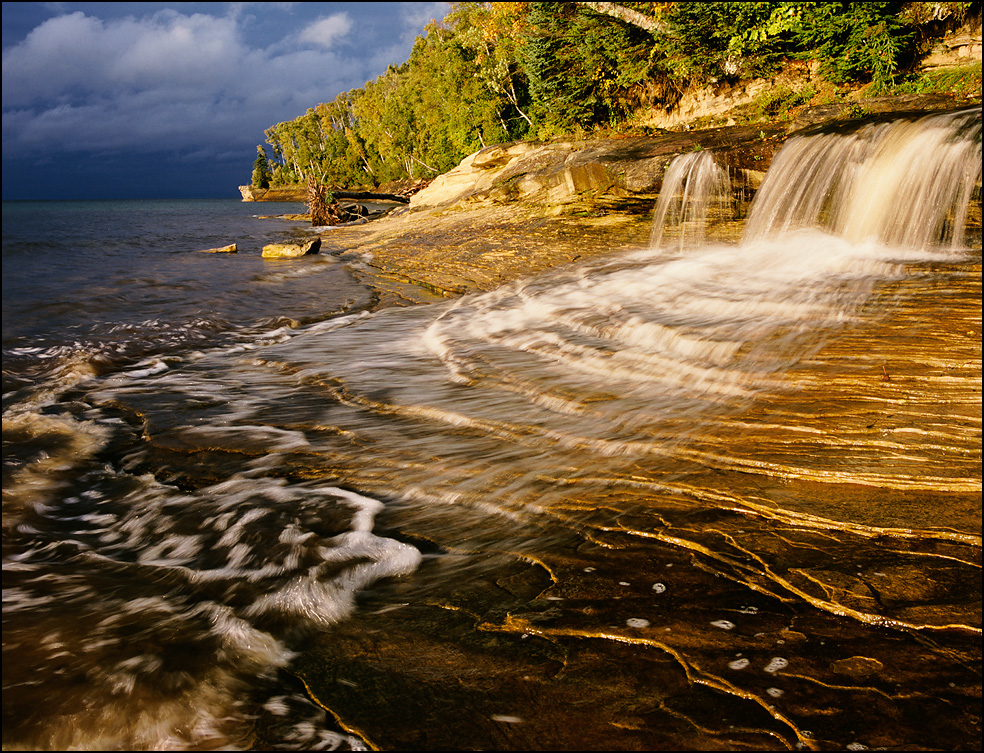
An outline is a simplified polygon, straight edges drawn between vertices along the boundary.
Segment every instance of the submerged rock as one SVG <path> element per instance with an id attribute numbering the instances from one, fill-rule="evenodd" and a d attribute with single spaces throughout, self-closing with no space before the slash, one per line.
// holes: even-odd
<path id="1" fill-rule="evenodd" d="M 263 247 L 262 252 L 262 256 L 266 258 L 293 258 L 318 253 L 321 245 L 321 240 L 318 236 L 299 244 L 270 244 Z"/>

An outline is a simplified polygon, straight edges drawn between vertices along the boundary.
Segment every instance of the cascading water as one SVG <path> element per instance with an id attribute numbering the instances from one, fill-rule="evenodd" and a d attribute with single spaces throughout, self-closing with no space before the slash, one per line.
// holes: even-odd
<path id="1" fill-rule="evenodd" d="M 790 139 L 763 184 L 742 243 L 691 243 L 727 193 L 726 174 L 707 153 L 690 154 L 671 168 L 656 216 L 685 224 L 683 253 L 664 253 L 662 235 L 651 249 L 621 253 L 454 301 L 377 311 L 277 334 L 277 340 L 190 352 L 185 360 L 94 379 L 44 408 L 44 421 L 87 433 L 84 457 L 68 441 L 51 443 L 47 486 L 22 474 L 5 480 L 5 746 L 219 746 L 556 749 L 862 749 L 874 747 L 972 747 L 980 736 L 980 251 L 966 247 L 964 226 L 981 182 L 979 110 Z M 288 712 L 289 692 L 258 703 L 254 696 L 286 666 L 304 693 L 332 713 L 325 730 Z M 891 200 L 871 203 L 872 184 Z"/>
<path id="2" fill-rule="evenodd" d="M 669 231 L 673 232 L 681 249 L 698 245 L 705 240 L 709 215 L 714 214 L 722 216 L 728 215 L 732 202 L 730 177 L 726 169 L 718 165 L 709 151 L 699 151 L 682 155 L 674 159 L 667 169 L 654 213 L 654 221 L 651 245 L 657 247 L 661 245 L 663 237 Z"/>
<path id="3" fill-rule="evenodd" d="M 975 108 L 914 119 L 903 119 L 790 138 L 775 159 L 752 204 L 743 237 L 746 243 L 771 239 L 797 229 L 820 229 L 854 243 L 872 240 L 891 245 L 919 249 L 942 245 L 957 247 L 963 243 L 968 209 L 981 182 L 982 145 L 980 114 Z M 729 171 L 715 162 L 712 152 L 702 151 L 677 156 L 668 167 L 654 214 L 652 245 L 658 247 L 669 230 L 678 239 L 680 249 L 704 243 L 708 221 L 726 216 L 732 204 Z"/>
<path id="4" fill-rule="evenodd" d="M 773 164 L 752 206 L 744 237 L 750 241 L 773 237 L 796 228 L 821 228 L 855 243 L 872 240 L 892 245 L 921 249 L 940 244 L 956 247 L 963 243 L 966 215 L 975 187 L 979 190 L 982 160 L 980 111 L 976 108 L 909 120 L 899 120 L 863 126 L 848 133 L 825 133 L 791 138 Z"/>

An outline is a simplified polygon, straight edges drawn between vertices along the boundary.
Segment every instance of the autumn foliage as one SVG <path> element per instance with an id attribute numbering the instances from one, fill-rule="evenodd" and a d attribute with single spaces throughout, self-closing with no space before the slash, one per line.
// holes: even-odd
<path id="1" fill-rule="evenodd" d="M 297 118 L 269 127 L 265 134 L 273 153 L 267 168 L 272 185 L 306 183 L 310 177 L 325 185 L 374 187 L 391 180 L 436 176 L 483 146 L 520 139 L 544 139 L 565 135 L 584 136 L 631 125 L 641 113 L 672 109 L 686 88 L 770 74 L 790 59 L 813 59 L 830 83 L 868 83 L 876 93 L 893 85 L 909 68 L 933 35 L 980 11 L 980 3 L 821 2 L 497 3 L 455 3 L 443 22 L 431 22 L 417 39 L 407 62 L 391 67 L 375 80 L 315 106 Z"/>

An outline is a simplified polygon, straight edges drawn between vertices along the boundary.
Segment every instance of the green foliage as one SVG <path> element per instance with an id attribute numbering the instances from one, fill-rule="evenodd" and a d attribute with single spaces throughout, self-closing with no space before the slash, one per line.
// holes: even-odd
<path id="1" fill-rule="evenodd" d="M 848 108 L 847 113 L 847 117 L 853 119 L 860 119 L 870 115 L 870 111 L 862 105 L 853 102 Z"/>
<path id="2" fill-rule="evenodd" d="M 754 99 L 752 103 L 753 113 L 760 119 L 786 120 L 790 117 L 792 109 L 810 102 L 818 91 L 811 84 L 799 89 L 794 89 L 788 86 L 779 86 L 768 89 Z"/>
<path id="3" fill-rule="evenodd" d="M 305 184 L 312 177 L 325 186 L 370 187 L 394 180 L 435 177 L 483 146 L 523 138 L 578 137 L 631 125 L 635 113 L 645 108 L 671 109 L 687 86 L 767 75 L 792 58 L 816 60 L 828 86 L 868 84 L 868 94 L 901 90 L 965 90 L 980 85 L 980 70 L 951 84 L 926 78 L 902 83 L 906 68 L 934 36 L 979 8 L 979 3 L 823 2 L 697 2 L 592 4 L 582 3 L 454 3 L 445 22 L 428 24 L 405 63 L 392 66 L 374 81 L 315 106 L 293 120 L 270 126 L 265 135 L 273 156 L 257 155 L 253 184 Z M 812 86 L 798 90 L 779 86 L 758 97 L 749 109 L 749 118 L 786 119 L 797 106 L 823 98 Z"/>
<path id="4" fill-rule="evenodd" d="M 634 100 L 633 89 L 647 80 L 653 63 L 650 53 L 653 47 L 653 37 L 636 27 L 583 11 L 575 3 L 529 3 L 528 29 L 522 41 L 520 62 L 526 75 L 540 135 L 549 135 L 577 128 L 586 129 L 621 119 L 628 115 Z"/>
<path id="5" fill-rule="evenodd" d="M 941 23 L 947 26 L 955 26 L 963 22 L 972 11 L 976 3 L 978 7 L 978 14 L 980 10 L 980 2 L 935 2 L 914 2 L 906 3 L 902 14 L 908 22 L 916 26 L 925 26 Z"/>
<path id="6" fill-rule="evenodd" d="M 272 177 L 270 170 L 267 156 L 263 145 L 257 145 L 257 156 L 253 164 L 252 181 L 252 186 L 259 188 L 268 188 Z"/>
<path id="7" fill-rule="evenodd" d="M 673 36 L 666 45 L 679 75 L 700 82 L 715 79 L 733 79 L 769 73 L 776 67 L 782 54 L 788 50 L 790 31 L 790 6 L 798 4 L 762 2 L 698 2 L 674 4 L 669 19 Z"/>
<path id="8" fill-rule="evenodd" d="M 872 81 L 871 93 L 877 93 L 888 88 L 893 84 L 902 60 L 913 52 L 914 32 L 900 15 L 904 4 L 897 2 L 820 2 L 799 4 L 799 22 L 795 37 L 802 48 L 813 52 L 821 62 L 820 72 L 833 83 Z"/>
<path id="9" fill-rule="evenodd" d="M 936 93 L 953 95 L 961 98 L 980 101 L 982 92 L 982 64 L 978 62 L 971 65 L 926 72 L 901 82 L 891 91 L 898 94 L 909 93 L 923 94 Z"/>
<path id="10" fill-rule="evenodd" d="M 484 3 L 453 3 L 453 9 L 447 20 L 456 37 L 457 43 L 470 52 L 475 68 L 474 74 L 490 92 L 498 110 L 497 117 L 509 140 L 517 139 L 527 134 L 533 123 L 528 113 L 531 105 L 527 76 L 520 64 L 520 43 L 527 20 L 529 6 L 525 3 Z"/>
<path id="11" fill-rule="evenodd" d="M 426 37 L 419 37 L 406 64 L 397 68 L 393 67 L 353 98 L 353 110 L 371 174 L 379 182 L 408 177 L 432 177 L 451 168 L 465 156 L 487 144 L 499 143 L 509 136 L 501 116 L 503 101 L 480 80 L 473 50 L 459 43 L 455 35 L 445 29 L 432 27 Z"/>

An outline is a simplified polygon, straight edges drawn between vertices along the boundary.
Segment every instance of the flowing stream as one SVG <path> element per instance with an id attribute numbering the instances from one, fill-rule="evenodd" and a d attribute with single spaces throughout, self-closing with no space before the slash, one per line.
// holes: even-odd
<path id="1" fill-rule="evenodd" d="M 4 477 L 4 748 L 555 749 L 860 749 L 897 746 L 971 748 L 980 743 L 981 433 L 980 110 L 968 110 L 791 137 L 757 193 L 741 242 L 716 242 L 707 218 L 727 213 L 728 177 L 708 153 L 682 156 L 668 171 L 651 249 L 618 253 L 454 301 L 342 314 L 272 336 L 241 338 L 146 361 L 4 406 L 4 441 L 38 450 Z M 686 242 L 664 240 L 664 226 L 675 223 Z"/>

